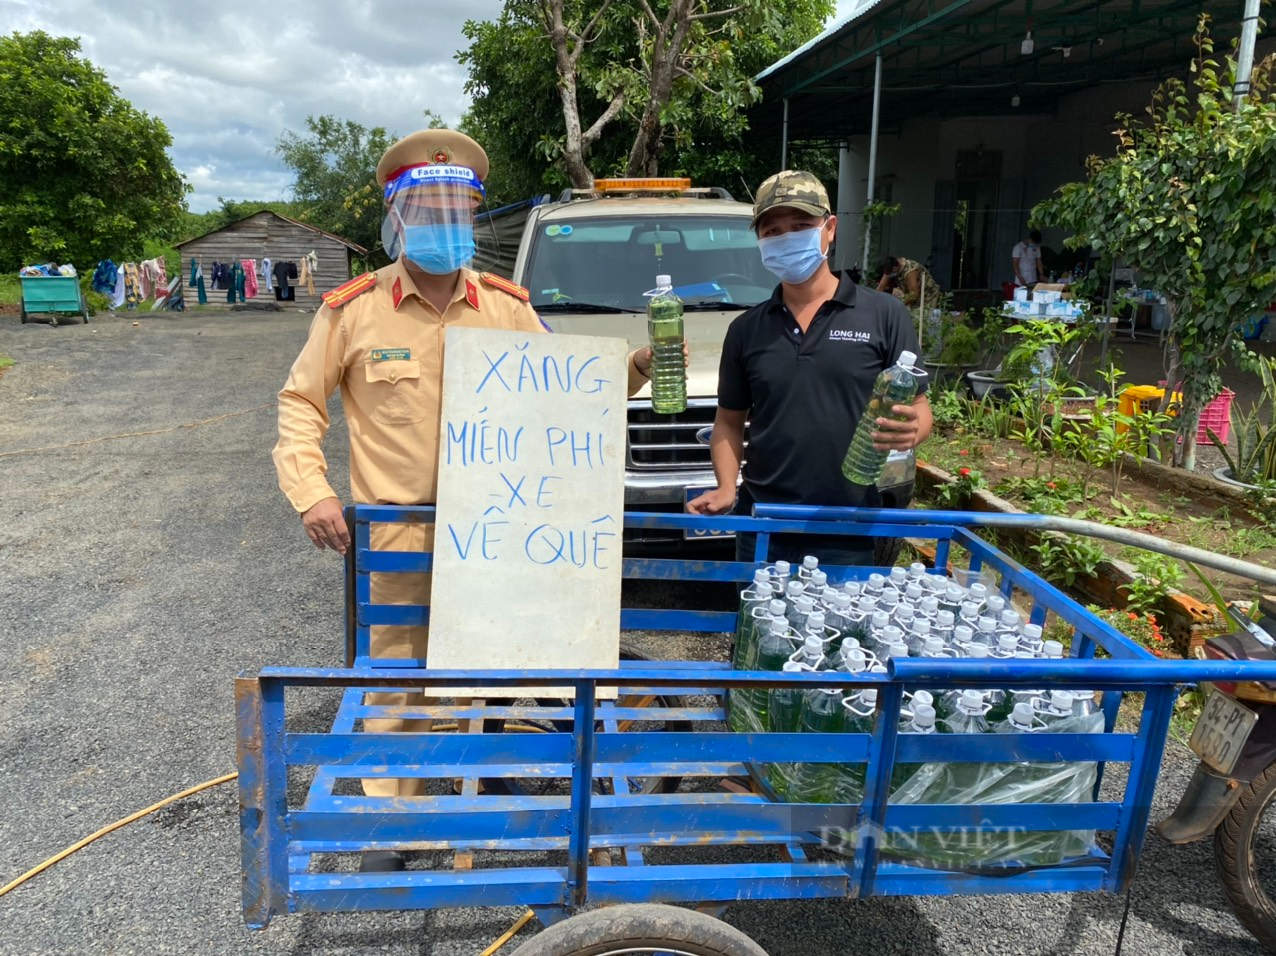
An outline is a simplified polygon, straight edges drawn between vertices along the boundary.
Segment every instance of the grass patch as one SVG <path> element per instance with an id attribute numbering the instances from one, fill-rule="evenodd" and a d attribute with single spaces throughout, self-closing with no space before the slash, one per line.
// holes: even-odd
<path id="1" fill-rule="evenodd" d="M 17 307 L 21 301 L 21 288 L 19 278 L 16 274 L 2 274 L 0 278 L 0 305 L 8 304 Z"/>
<path id="2" fill-rule="evenodd" d="M 15 364 L 14 359 L 0 352 L 0 375 L 2 375 L 7 369 Z"/>

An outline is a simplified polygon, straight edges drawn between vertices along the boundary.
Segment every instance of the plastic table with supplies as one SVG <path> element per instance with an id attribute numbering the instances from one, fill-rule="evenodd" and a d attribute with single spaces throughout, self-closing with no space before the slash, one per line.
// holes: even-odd
<path id="1" fill-rule="evenodd" d="M 720 661 L 623 659 L 616 671 L 465 671 L 434 671 L 423 660 L 378 660 L 369 656 L 371 626 L 428 624 L 428 606 L 372 604 L 369 575 L 430 572 L 431 554 L 372 550 L 372 524 L 434 521 L 433 507 L 357 506 L 349 511 L 353 545 L 347 560 L 347 666 L 338 668 L 267 667 L 236 679 L 244 918 L 255 929 L 284 913 L 518 905 L 530 907 L 552 932 L 590 920 L 586 905 L 670 903 L 719 904 L 757 900 L 1060 892 L 1124 892 L 1135 877 L 1178 685 L 1208 679 L 1276 679 L 1276 665 L 1159 660 L 975 533 L 987 516 L 966 513 L 759 506 L 757 518 L 627 513 L 627 527 L 756 531 L 760 557 L 774 533 L 907 537 L 933 541 L 936 568 L 947 568 L 956 549 L 1034 624 L 1057 618 L 1073 631 L 1070 656 L 1058 660 L 892 659 L 885 673 L 734 671 Z M 907 691 L 992 687 L 1098 690 L 1104 732 L 921 736 L 898 731 Z M 893 777 L 902 764 L 1088 764 L 1095 783 L 1075 802 L 903 804 L 890 800 Z M 726 723 L 727 694 L 775 687 L 875 689 L 877 703 L 870 733 L 732 732 Z M 940 867 L 900 858 L 890 848 L 924 833 L 931 842 L 1048 832 L 1089 834 L 1072 856 L 1043 866 L 1024 858 L 989 867 Z M 801 803 L 730 781 L 749 780 L 751 766 L 779 762 L 862 765 L 863 793 L 857 803 Z M 736 631 L 737 612 L 709 609 L 621 608 L 621 628 L 707 637 Z M 624 577 L 698 585 L 751 580 L 754 563 L 629 558 Z M 357 780 L 371 777 L 424 779 L 427 796 L 362 797 Z M 391 849 L 422 855 L 402 873 L 356 873 L 358 853 Z M 364 695 L 388 689 L 429 691 L 425 706 L 375 706 Z M 669 943 L 706 933 L 702 914 L 675 909 Z M 365 726 L 377 716 L 429 721 L 416 732 L 378 734 Z M 756 954 L 746 936 L 717 923 L 735 942 L 678 951 Z M 311 718 L 320 694 L 339 701 L 330 729 L 316 731 Z M 1118 707 L 1130 691 L 1144 695 L 1132 720 L 1117 726 Z M 544 699 L 535 688 L 573 687 L 572 699 Z M 486 697 L 449 698 L 448 688 L 485 688 Z M 858 580 L 881 568 L 825 569 Z M 1127 772 L 1104 775 L 1114 762 Z"/>

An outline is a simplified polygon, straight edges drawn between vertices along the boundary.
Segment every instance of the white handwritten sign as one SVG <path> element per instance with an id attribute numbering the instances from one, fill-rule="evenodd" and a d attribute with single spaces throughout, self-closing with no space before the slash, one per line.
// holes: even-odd
<path id="1" fill-rule="evenodd" d="M 614 339 L 454 327 L 447 330 L 428 663 L 431 668 L 496 669 L 614 668 L 618 666 L 626 416 L 626 342 Z"/>

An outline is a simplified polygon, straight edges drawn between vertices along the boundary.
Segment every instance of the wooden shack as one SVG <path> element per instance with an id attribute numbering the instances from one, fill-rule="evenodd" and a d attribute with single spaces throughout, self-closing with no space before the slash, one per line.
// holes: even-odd
<path id="1" fill-rule="evenodd" d="M 306 287 L 295 281 L 295 301 L 277 303 L 283 308 L 313 311 L 318 309 L 323 293 L 340 285 L 352 277 L 352 258 L 367 256 L 367 250 L 354 243 L 305 223 L 268 211 L 261 211 L 210 233 L 175 244 L 182 257 L 183 288 L 188 309 L 197 304 L 196 292 L 189 284 L 192 258 L 199 263 L 204 274 L 209 306 L 230 308 L 226 290 L 211 288 L 213 262 L 231 263 L 254 259 L 258 272 L 258 294 L 246 302 L 276 302 L 274 290 L 260 275 L 263 259 L 297 263 L 299 274 L 301 259 L 313 251 L 318 259 L 318 268 L 314 275 L 315 295 L 310 295 Z"/>

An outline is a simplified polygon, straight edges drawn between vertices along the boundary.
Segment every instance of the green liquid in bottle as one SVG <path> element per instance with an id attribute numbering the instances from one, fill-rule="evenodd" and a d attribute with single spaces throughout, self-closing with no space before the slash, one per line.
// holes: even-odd
<path id="1" fill-rule="evenodd" d="M 873 485 L 880 476 L 889 452 L 876 450 L 873 443 L 873 434 L 877 430 L 876 419 L 881 418 L 898 418 L 890 411 L 894 405 L 911 405 L 916 395 L 920 379 L 909 370 L 917 358 L 912 352 L 902 352 L 898 363 L 879 374 L 874 386 L 872 395 L 848 449 L 842 465 L 842 474 L 849 481 L 858 485 Z"/>
<path id="2" fill-rule="evenodd" d="M 683 302 L 671 290 L 669 276 L 657 276 L 657 294 L 649 298 L 647 306 L 649 341 L 653 355 L 651 367 L 652 410 L 659 414 L 678 414 L 686 410 L 686 369 L 683 351 L 684 339 Z"/>

